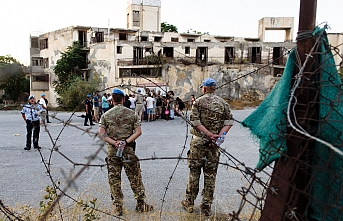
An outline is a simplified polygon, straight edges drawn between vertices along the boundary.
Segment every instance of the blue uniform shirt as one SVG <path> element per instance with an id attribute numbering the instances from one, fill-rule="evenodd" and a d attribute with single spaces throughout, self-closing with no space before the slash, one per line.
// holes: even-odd
<path id="1" fill-rule="evenodd" d="M 41 120 L 40 119 L 40 113 L 45 110 L 40 106 L 42 105 L 36 104 L 32 104 L 28 103 L 24 105 L 22 110 L 21 113 L 24 114 L 25 114 L 26 120 L 35 121 Z"/>

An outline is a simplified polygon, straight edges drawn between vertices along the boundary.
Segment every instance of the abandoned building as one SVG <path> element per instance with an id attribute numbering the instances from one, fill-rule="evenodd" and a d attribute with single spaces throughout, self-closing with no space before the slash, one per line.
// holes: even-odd
<path id="1" fill-rule="evenodd" d="M 61 55 L 74 41 L 78 41 L 83 47 L 84 66 L 79 68 L 88 79 L 97 76 L 102 76 L 102 84 L 100 90 L 122 84 L 128 85 L 133 90 L 149 88 L 153 90 L 159 90 L 156 85 L 140 76 L 147 78 L 166 90 L 173 90 L 175 94 L 184 100 L 188 100 L 191 94 L 200 95 L 199 86 L 204 78 L 211 77 L 217 80 L 218 85 L 224 84 L 258 69 L 259 71 L 226 85 L 218 91 L 219 95 L 228 99 L 239 99 L 243 94 L 253 92 L 257 99 L 263 100 L 282 74 L 289 50 L 294 47 L 295 43 L 292 38 L 294 30 L 294 19 L 290 17 L 281 17 L 263 18 L 259 21 L 258 30 L 258 38 L 246 38 L 230 36 L 210 35 L 205 35 L 193 33 L 183 33 L 161 32 L 161 0 L 129 0 L 127 10 L 127 28 L 104 28 L 80 26 L 71 26 L 37 36 L 30 36 L 31 80 L 31 93 L 37 95 L 45 93 L 52 106 L 57 106 L 56 97 L 52 83 L 56 78 L 53 69 Z M 285 40 L 281 42 L 264 42 L 265 30 L 285 30 Z M 126 89 L 125 93 L 132 93 Z M 338 41 L 342 41 L 341 37 Z"/>

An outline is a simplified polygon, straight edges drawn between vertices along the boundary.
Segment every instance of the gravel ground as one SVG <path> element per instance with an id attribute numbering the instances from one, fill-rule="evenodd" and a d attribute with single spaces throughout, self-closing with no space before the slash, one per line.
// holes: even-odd
<path id="1" fill-rule="evenodd" d="M 82 113 L 77 113 L 73 116 L 67 112 L 58 112 L 56 116 L 66 121 L 72 116 L 72 124 L 83 130 L 70 126 L 63 128 L 63 124 L 55 119 L 51 119 L 52 123 L 48 125 L 45 131 L 41 127 L 40 140 L 41 152 L 32 149 L 28 152 L 23 149 L 25 145 L 26 126 L 20 115 L 20 111 L 0 111 L 1 131 L 2 138 L 0 145 L 0 162 L 1 180 L 0 199 L 6 206 L 17 207 L 24 205 L 32 207 L 39 207 L 39 203 L 43 198 L 45 187 L 52 184 L 42 160 L 51 162 L 51 176 L 56 181 L 60 181 L 62 190 L 66 185 L 65 176 L 78 173 L 83 167 L 74 164 L 83 164 L 99 149 L 99 140 L 83 131 L 88 128 L 83 126 L 83 119 L 79 117 Z M 124 219 L 129 220 L 189 220 L 188 214 L 181 209 L 180 202 L 184 197 L 188 176 L 187 161 L 174 159 L 157 159 L 162 157 L 175 158 L 179 156 L 186 157 L 191 137 L 186 123 L 180 118 L 176 116 L 175 120 L 169 121 L 159 120 L 152 122 L 142 122 L 143 133 L 137 141 L 136 153 L 140 159 L 156 157 L 156 160 L 147 160 L 141 161 L 143 180 L 146 190 L 147 202 L 155 206 L 155 212 L 141 214 L 134 212 L 135 206 L 135 201 L 126 176 L 123 175 L 123 188 L 125 207 Z M 230 167 L 224 166 L 219 166 L 216 185 L 215 198 L 212 210 L 215 214 L 227 214 L 238 209 L 241 198 L 237 191 L 248 184 L 242 173 Z M 103 210 L 112 210 L 108 184 L 106 167 L 89 167 L 80 174 L 76 181 L 76 188 L 69 188 L 66 193 L 75 199 L 90 199 L 94 197 L 98 199 L 99 207 Z M 258 144 L 252 138 L 248 130 L 241 127 L 239 123 L 235 123 L 234 127 L 230 130 L 222 147 L 236 159 L 248 166 L 254 168 L 258 159 Z M 235 119 L 242 122 L 254 109 L 232 110 Z M 101 151 L 91 164 L 104 164 L 105 151 Z M 51 156 L 52 142 L 60 135 L 57 143 L 60 153 L 54 151 Z M 222 155 L 220 161 L 234 166 L 231 160 Z M 197 212 L 201 199 L 200 192 L 196 202 Z M 69 205 L 73 203 L 64 197 L 62 202 Z M 103 215 L 103 220 L 112 220 L 115 218 Z M 97 133 L 97 125 L 88 131 Z M 50 138 L 47 130 L 51 134 Z"/>

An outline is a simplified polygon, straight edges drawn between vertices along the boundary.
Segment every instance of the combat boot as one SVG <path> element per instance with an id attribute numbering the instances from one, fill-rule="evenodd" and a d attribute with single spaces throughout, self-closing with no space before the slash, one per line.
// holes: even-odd
<path id="1" fill-rule="evenodd" d="M 143 200 L 138 200 L 136 206 L 136 211 L 141 212 L 148 212 L 153 210 L 153 206 L 145 203 Z"/>
<path id="2" fill-rule="evenodd" d="M 211 207 L 210 205 L 202 204 L 200 206 L 201 214 L 205 216 L 210 216 L 211 214 Z"/>
<path id="3" fill-rule="evenodd" d="M 192 204 L 187 200 L 182 200 L 181 203 L 184 209 L 189 213 L 193 213 L 194 211 L 194 205 Z"/>

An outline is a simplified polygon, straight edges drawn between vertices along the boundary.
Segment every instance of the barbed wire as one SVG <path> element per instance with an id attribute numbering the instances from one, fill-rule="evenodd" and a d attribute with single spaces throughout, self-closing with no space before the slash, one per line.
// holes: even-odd
<path id="1" fill-rule="evenodd" d="M 48 115 L 63 125 L 56 138 L 51 135 L 48 125 L 43 125 L 52 145 L 48 160 L 45 160 L 40 150 L 38 150 L 43 163 L 51 183 L 56 191 L 56 197 L 49 208 L 41 215 L 40 220 L 46 220 L 51 212 L 58 206 L 59 208 L 60 219 L 63 220 L 63 211 L 59 202 L 64 196 L 75 202 L 80 202 L 67 194 L 68 188 L 77 188 L 76 181 L 79 176 L 89 167 L 98 167 L 102 169 L 107 164 L 96 164 L 92 163 L 98 156 L 101 151 L 104 151 L 105 143 L 99 138 L 97 132 L 92 132 L 90 128 L 85 129 L 73 124 L 72 117 L 76 115 L 74 110 L 71 114 L 67 121 L 58 118 L 57 114 Z M 240 215 L 248 203 L 254 208 L 251 217 L 263 209 L 263 203 L 266 197 L 267 190 L 271 190 L 276 195 L 278 190 L 269 185 L 271 174 L 265 171 L 258 171 L 247 166 L 224 149 L 219 147 L 219 151 L 224 155 L 227 162 L 218 162 L 221 166 L 238 171 L 243 175 L 244 179 L 248 181 L 248 186 L 236 190 L 243 197 L 237 210 L 230 212 L 231 220 L 240 220 Z M 71 127 L 77 130 L 83 131 L 83 135 L 87 135 L 94 138 L 92 139 L 96 141 L 94 145 L 98 147 L 96 151 L 87 157 L 87 162 L 83 163 L 75 162 L 60 150 L 59 145 L 60 138 L 66 127 Z M 185 150 L 189 135 L 189 127 L 196 128 L 190 121 L 187 114 L 188 110 L 179 113 L 186 125 L 186 130 L 184 144 L 179 156 L 158 156 L 154 155 L 147 158 L 140 158 L 139 161 L 173 160 L 177 160 L 176 164 L 166 185 L 161 201 L 161 206 L 159 210 L 160 221 L 162 218 L 164 205 L 167 194 L 170 189 L 170 184 L 174 177 L 179 164 L 183 160 L 189 160 L 192 158 L 182 157 Z M 60 188 L 58 182 L 56 182 L 51 172 L 52 168 L 51 160 L 54 152 L 60 155 L 75 167 L 81 167 L 74 175 L 72 172 L 67 176 L 62 169 L 60 173 L 64 174 L 64 180 L 66 184 L 65 188 Z M 296 125 L 291 124 L 290 107 L 288 105 L 287 118 L 293 128 L 302 134 L 323 144 L 329 147 L 335 151 L 335 147 L 329 143 L 311 135 L 295 121 Z M 0 199 L 0 211 L 10 220 L 22 220 L 20 214 L 10 211 Z M 293 93 L 299 86 L 299 82 L 302 77 L 303 67 L 306 65 L 306 60 L 304 64 L 298 63 L 299 73 L 296 77 L 297 81 L 292 90 L 289 102 L 295 101 L 297 103 Z M 219 86 L 217 88 L 221 88 L 237 80 L 252 74 L 271 65 L 268 64 Z M 116 218 L 122 220 L 126 219 L 116 216 L 106 211 L 95 209 L 98 212 L 102 213 L 107 216 Z M 103 91 L 116 87 L 126 88 L 134 93 L 127 85 L 120 84 L 106 88 Z M 270 134 L 271 139 L 280 136 L 286 136 L 280 130 L 280 134 Z M 331 50 L 340 56 L 338 47 L 331 47 Z M 307 56 L 307 60 L 313 57 L 316 54 L 312 51 Z M 260 185 L 262 192 L 256 190 L 256 185 Z M 139 76 L 153 83 L 153 81 L 143 76 Z M 89 207 L 88 203 L 83 203 L 82 206 Z M 267 177 L 267 181 L 263 180 L 263 177 Z M 291 118 L 296 120 L 296 115 Z M 280 128 L 281 124 L 275 126 Z M 194 160 L 204 160 L 202 159 L 191 159 Z M 291 211 L 289 214 L 296 214 Z M 271 165 L 269 168 L 273 168 Z M 289 51 L 284 56 L 287 55 Z M 287 157 L 287 155 L 282 156 Z"/>

